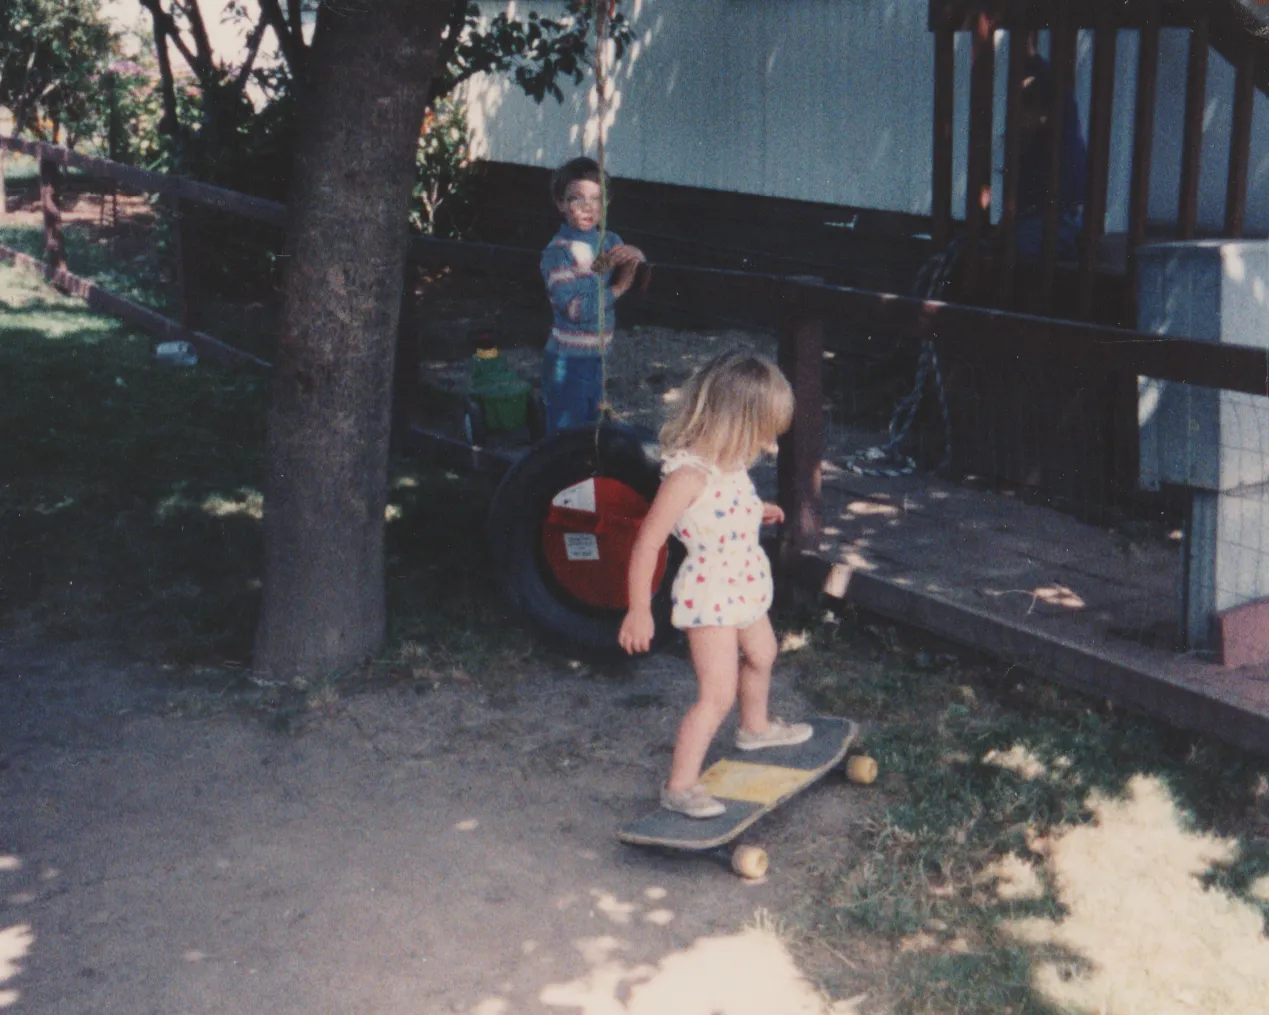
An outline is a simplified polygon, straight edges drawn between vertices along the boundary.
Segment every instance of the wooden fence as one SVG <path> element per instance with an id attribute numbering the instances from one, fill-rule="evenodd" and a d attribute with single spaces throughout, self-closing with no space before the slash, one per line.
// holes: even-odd
<path id="1" fill-rule="evenodd" d="M 1269 90 L 1269 32 L 1235 0 L 976 0 L 929 0 L 929 24 L 935 43 L 932 232 L 937 245 L 942 246 L 953 236 L 952 173 L 955 32 L 968 32 L 971 38 L 967 179 L 964 230 L 967 242 L 962 281 L 962 295 L 1008 307 L 1019 305 L 1014 225 L 1018 209 L 1021 95 L 1028 32 L 1050 31 L 1053 83 L 1048 114 L 1050 137 L 1061 137 L 1067 90 L 1073 78 L 1078 31 L 1092 32 L 1092 68 L 1086 194 L 1075 299 L 1077 314 L 1087 318 L 1093 312 L 1095 281 L 1107 201 L 1117 36 L 1121 28 L 1139 32 L 1127 246 L 1127 295 L 1131 298 L 1136 248 L 1145 242 L 1158 81 L 1160 29 L 1168 26 L 1190 30 L 1175 239 L 1193 239 L 1196 233 L 1209 49 L 1222 54 L 1235 69 L 1223 237 L 1243 236 L 1255 89 Z M 995 32 L 1010 32 L 999 236 L 1001 247 L 990 292 L 983 281 L 981 240 L 990 224 Z M 1060 145 L 1051 143 L 1037 287 L 1028 301 L 1031 309 L 1048 314 L 1055 305 L 1061 165 Z"/>
<path id="2" fill-rule="evenodd" d="M 657 263 L 641 274 L 638 291 L 644 300 L 681 311 L 743 320 L 780 332 L 780 359 L 794 384 L 799 409 L 792 429 L 782 442 L 779 473 L 780 501 L 789 520 L 783 529 L 781 555 L 786 564 L 818 545 L 822 422 L 822 368 L 826 324 L 846 322 L 865 333 L 883 333 L 936 343 L 940 350 L 1047 364 L 1078 362 L 1086 368 L 1130 376 L 1142 375 L 1269 397 L 1269 350 L 1157 335 L 1080 322 L 907 297 L 820 282 L 804 277 Z M 217 358 L 268 365 L 244 352 L 105 291 L 67 270 L 53 186 L 55 165 L 64 165 L 135 188 L 275 225 L 285 225 L 288 213 L 283 205 L 196 182 L 81 155 L 55 146 L 0 137 L 0 146 L 40 159 L 47 260 L 42 264 L 1 247 L 0 255 L 42 271 L 50 280 L 101 309 L 166 338 L 181 337 Z M 408 253 L 413 263 L 489 273 L 504 278 L 538 280 L 538 250 L 416 236 Z M 472 451 L 438 434 L 420 434 L 421 442 L 450 455 L 470 456 Z M 478 467 L 497 470 L 506 462 L 479 452 L 468 460 Z"/>

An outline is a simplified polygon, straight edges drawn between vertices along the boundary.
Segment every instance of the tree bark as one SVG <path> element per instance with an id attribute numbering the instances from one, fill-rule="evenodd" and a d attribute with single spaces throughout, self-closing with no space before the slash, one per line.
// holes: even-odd
<path id="1" fill-rule="evenodd" d="M 413 180 L 415 148 L 450 0 L 379 0 L 375 3 L 322 5 L 314 38 L 288 240 L 290 249 L 268 424 L 264 533 L 264 589 L 254 657 L 255 671 L 280 679 L 330 676 L 358 665 L 382 646 L 386 620 L 383 551 L 393 362 L 405 264 L 408 203 Z"/>

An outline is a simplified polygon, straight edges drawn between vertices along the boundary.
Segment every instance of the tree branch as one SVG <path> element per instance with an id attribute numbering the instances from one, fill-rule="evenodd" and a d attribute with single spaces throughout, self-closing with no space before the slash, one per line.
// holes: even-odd
<path id="1" fill-rule="evenodd" d="M 302 32 L 298 30 L 293 34 L 278 0 L 260 0 L 262 20 L 272 27 L 280 49 L 289 71 L 292 81 L 298 84 L 302 83 L 304 63 L 304 48 L 302 40 Z"/>
<path id="2" fill-rule="evenodd" d="M 235 95 L 241 95 L 248 80 L 260 47 L 263 36 L 268 25 L 263 16 L 253 29 L 247 43 L 247 52 L 242 65 L 234 79 L 232 86 L 232 90 Z"/>
<path id="3" fill-rule="evenodd" d="M 434 74 L 429 90 L 429 107 L 446 94 L 446 72 L 452 61 L 467 23 L 469 1 L 465 0 L 453 0 L 453 6 L 450 13 L 446 29 L 446 34 L 439 53 Z M 450 88 L 456 83 L 452 81 Z"/>
<path id="4" fill-rule="evenodd" d="M 199 5 L 199 0 L 173 0 L 173 4 L 181 9 L 190 23 L 202 69 L 206 76 L 196 67 L 192 68 L 202 81 L 214 77 L 215 59 Z"/>
<path id="5" fill-rule="evenodd" d="M 139 0 L 142 6 L 151 13 L 154 24 L 156 40 L 156 51 L 158 47 L 158 35 L 161 28 L 165 37 L 171 41 L 195 75 L 204 81 L 204 76 L 200 69 L 196 56 L 191 51 L 181 35 L 180 28 L 170 13 L 162 9 L 160 0 Z M 164 59 L 168 59 L 165 52 Z"/>

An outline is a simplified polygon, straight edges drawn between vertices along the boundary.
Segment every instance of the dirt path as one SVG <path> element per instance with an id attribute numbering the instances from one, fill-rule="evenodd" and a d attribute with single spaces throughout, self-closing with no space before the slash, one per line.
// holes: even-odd
<path id="1" fill-rule="evenodd" d="M 853 820 L 859 801 L 842 782 L 825 786 L 768 819 L 761 838 L 773 850 L 774 872 L 764 884 L 748 885 L 708 859 L 648 854 L 615 843 L 614 826 L 648 806 L 692 683 L 685 662 L 670 655 L 644 661 L 626 679 L 582 674 L 541 675 L 490 701 L 473 685 L 446 685 L 432 691 L 382 690 L 341 700 L 286 734 L 270 731 L 259 719 L 221 708 L 199 718 L 169 715 L 170 695 L 148 673 L 121 673 L 85 659 L 25 652 L 0 645 L 0 942 L 0 1010 L 60 1013 L 304 1013 L 505 1013 L 542 1012 L 768 1015 L 822 1011 L 822 1000 L 795 968 L 779 935 L 746 929 L 797 897 L 800 857 Z M 776 703 L 787 715 L 803 710 L 786 686 Z"/>

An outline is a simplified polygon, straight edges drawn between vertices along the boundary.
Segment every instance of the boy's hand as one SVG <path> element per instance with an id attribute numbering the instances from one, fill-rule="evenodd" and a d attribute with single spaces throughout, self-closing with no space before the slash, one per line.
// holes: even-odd
<path id="1" fill-rule="evenodd" d="M 593 259 L 590 269 L 598 275 L 612 270 L 618 270 L 628 265 L 635 265 L 646 260 L 643 254 L 639 249 L 627 244 L 623 244 L 614 247 Z"/>
<path id="2" fill-rule="evenodd" d="M 642 252 L 637 248 L 627 245 L 621 245 L 610 250 L 607 255 L 609 266 L 614 270 L 614 277 L 611 286 L 614 298 L 618 298 L 628 291 L 634 282 L 639 264 L 647 261 Z"/>
<path id="3" fill-rule="evenodd" d="M 649 650 L 655 629 L 655 625 L 650 609 L 646 608 L 631 608 L 623 620 L 618 637 L 619 646 L 629 654 L 645 652 Z"/>
<path id="4" fill-rule="evenodd" d="M 785 514 L 780 505 L 763 502 L 762 524 L 766 525 L 781 524 L 785 521 Z"/>

